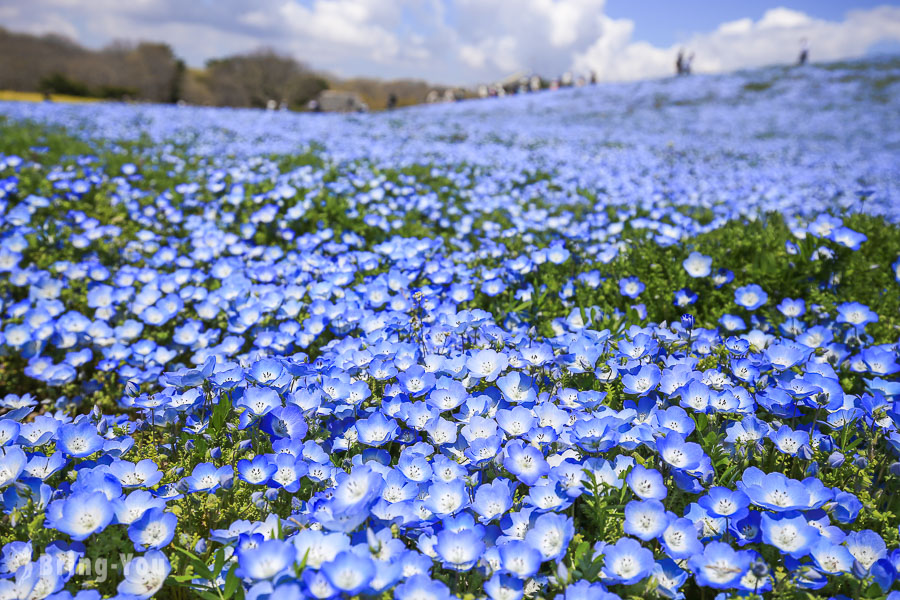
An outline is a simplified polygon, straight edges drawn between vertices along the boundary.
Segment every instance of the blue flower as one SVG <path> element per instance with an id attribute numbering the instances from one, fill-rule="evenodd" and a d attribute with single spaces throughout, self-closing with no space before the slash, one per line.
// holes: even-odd
<path id="1" fill-rule="evenodd" d="M 703 547 L 698 538 L 697 528 L 693 521 L 686 518 L 670 518 L 661 538 L 663 548 L 668 556 L 674 559 L 685 559 L 702 552 Z"/>
<path id="2" fill-rule="evenodd" d="M 490 522 L 503 516 L 512 506 L 512 490 L 509 480 L 504 478 L 498 478 L 489 483 L 480 485 L 475 492 L 472 508 L 480 517 L 482 523 Z"/>
<path id="3" fill-rule="evenodd" d="M 801 514 L 789 512 L 772 515 L 764 512 L 761 517 L 762 541 L 777 548 L 783 553 L 795 558 L 800 558 L 808 554 L 811 547 L 822 538 L 817 528 L 811 526 Z"/>
<path id="4" fill-rule="evenodd" d="M 644 290 L 646 286 L 638 277 L 627 277 L 619 280 L 619 287 L 621 295 L 633 299 L 637 298 Z"/>
<path id="5" fill-rule="evenodd" d="M 212 493 L 221 486 L 229 482 L 233 474 L 233 468 L 227 465 L 217 468 L 212 463 L 206 462 L 195 466 L 190 476 L 185 478 L 183 482 L 187 485 L 189 493 L 202 492 Z"/>
<path id="6" fill-rule="evenodd" d="M 625 585 L 631 585 L 637 583 L 650 575 L 655 566 L 652 552 L 642 546 L 634 539 L 622 537 L 615 544 L 606 546 L 603 550 L 604 564 L 602 571 L 604 577 L 612 583 L 617 583 Z"/>
<path id="7" fill-rule="evenodd" d="M 345 550 L 337 554 L 333 560 L 326 562 L 322 565 L 322 572 L 334 588 L 348 595 L 354 595 L 361 592 L 375 576 L 375 564 L 370 558 Z"/>
<path id="8" fill-rule="evenodd" d="M 399 430 L 395 420 L 386 418 L 381 412 L 374 412 L 366 419 L 361 419 L 357 421 L 355 425 L 358 435 L 358 440 L 360 443 L 368 446 L 379 447 L 391 441 L 397 436 Z"/>
<path id="9" fill-rule="evenodd" d="M 683 262 L 682 264 L 688 275 L 694 278 L 706 277 L 710 275 L 711 271 L 712 258 L 695 251 L 690 254 Z"/>
<path id="10" fill-rule="evenodd" d="M 24 451 L 19 446 L 9 446 L 7 447 L 0 447 L 0 489 L 1 489 L 15 482 L 24 470 L 28 460 Z"/>
<path id="11" fill-rule="evenodd" d="M 103 440 L 97 433 L 96 426 L 90 422 L 85 420 L 77 424 L 68 424 L 61 427 L 58 432 L 57 447 L 65 453 L 70 456 L 81 458 L 88 456 L 102 449 L 103 445 Z"/>
<path id="12" fill-rule="evenodd" d="M 75 541 L 82 541 L 106 528 L 114 517 L 113 505 L 102 491 L 95 492 L 82 492 L 76 493 L 63 500 L 57 500 L 51 503 L 47 510 L 49 517 L 47 525 L 67 534 Z"/>
<path id="13" fill-rule="evenodd" d="M 711 514 L 720 517 L 726 517 L 732 519 L 741 519 L 746 513 L 751 500 L 741 491 L 730 490 L 729 488 L 719 486 L 710 487 L 708 494 L 702 497 L 698 500 L 698 504 L 705 509 Z"/>
<path id="14" fill-rule="evenodd" d="M 248 548 L 238 547 L 236 553 L 240 570 L 242 576 L 252 580 L 270 580 L 285 572 L 293 565 L 296 555 L 296 549 L 289 543 L 278 539 L 262 540 L 258 545 Z"/>
<path id="15" fill-rule="evenodd" d="M 277 391 L 271 388 L 251 387 L 247 387 L 237 401 L 234 407 L 243 407 L 248 409 L 251 414 L 258 417 L 266 414 L 276 408 L 282 406 L 282 401 Z"/>
<path id="16" fill-rule="evenodd" d="M 806 510 L 811 508 L 810 494 L 806 487 L 803 483 L 789 478 L 780 473 L 764 473 L 756 467 L 750 467 L 744 471 L 741 481 L 737 482 L 737 487 L 749 497 L 752 504 L 778 512 L 783 512 L 797 510 Z"/>
<path id="17" fill-rule="evenodd" d="M 749 311 L 753 311 L 757 309 L 767 302 L 768 296 L 759 285 L 753 284 L 740 287 L 735 290 L 734 295 L 735 303 Z"/>
<path id="18" fill-rule="evenodd" d="M 143 513 L 142 517 L 133 522 L 128 530 L 129 537 L 134 543 L 136 551 L 142 552 L 148 549 L 159 549 L 168 545 L 173 540 L 178 520 L 175 514 L 168 512 L 164 512 L 159 508 L 152 508 Z"/>
<path id="19" fill-rule="evenodd" d="M 660 381 L 661 373 L 660 369 L 655 365 L 643 365 L 635 374 L 627 374 L 622 376 L 622 381 L 625 393 L 643 396 L 654 390 Z"/>
<path id="20" fill-rule="evenodd" d="M 728 589 L 736 587 L 749 568 L 751 560 L 750 554 L 745 551 L 736 551 L 726 543 L 718 542 L 710 542 L 703 550 L 702 554 L 696 554 L 688 559 L 688 564 L 698 584 L 702 586 L 707 586 L 717 589 Z"/>
<path id="21" fill-rule="evenodd" d="M 165 554 L 157 550 L 150 550 L 142 556 L 134 557 L 124 568 L 124 580 L 119 584 L 117 589 L 120 594 L 127 594 L 145 600 L 154 596 L 162 587 L 171 570 L 171 566 Z"/>
<path id="22" fill-rule="evenodd" d="M 238 461 L 236 466 L 239 479 L 256 486 L 267 482 L 277 469 L 276 465 L 270 461 L 268 457 L 261 455 L 253 458 L 252 460 L 242 459 Z"/>
<path id="23" fill-rule="evenodd" d="M 439 557 L 443 562 L 444 567 L 453 570 L 462 571 L 471 569 L 481 557 L 485 549 L 485 544 L 480 535 L 471 528 L 458 531 L 443 530 L 437 534 L 437 542 L 434 548 Z"/>
<path id="24" fill-rule="evenodd" d="M 532 445 L 525 446 L 515 441 L 507 443 L 505 450 L 506 455 L 503 461 L 503 467 L 523 483 L 530 486 L 535 484 L 539 478 L 548 474 L 551 468 L 540 451 Z"/>
<path id="25" fill-rule="evenodd" d="M 636 537 L 644 541 L 648 541 L 661 536 L 668 526 L 669 518 L 663 505 L 659 500 L 630 501 L 625 507 L 624 511 L 625 517 L 623 527 L 625 533 Z"/>
<path id="26" fill-rule="evenodd" d="M 479 351 L 468 358 L 466 362 L 467 367 L 472 376 L 480 378 L 490 382 L 495 381 L 500 373 L 506 369 L 508 365 L 508 358 L 505 354 L 489 349 L 485 349 Z"/>
<path id="27" fill-rule="evenodd" d="M 566 552 L 569 544 L 575 534 L 573 520 L 564 515 L 556 513 L 544 513 L 536 519 L 526 534 L 525 541 L 540 552 L 544 561 L 553 561 L 560 560 Z"/>
<path id="28" fill-rule="evenodd" d="M 687 471 L 698 469 L 700 467 L 701 461 L 705 456 L 702 449 L 698 444 L 691 442 L 686 442 L 684 436 L 676 432 L 671 432 L 664 437 L 656 439 L 656 447 L 659 454 L 663 461 L 675 468 Z"/>
<path id="29" fill-rule="evenodd" d="M 824 538 L 819 540 L 810 548 L 810 554 L 817 568 L 828 574 L 837 575 L 851 571 L 853 567 L 854 557 L 845 546 L 836 544 L 829 540 Z"/>

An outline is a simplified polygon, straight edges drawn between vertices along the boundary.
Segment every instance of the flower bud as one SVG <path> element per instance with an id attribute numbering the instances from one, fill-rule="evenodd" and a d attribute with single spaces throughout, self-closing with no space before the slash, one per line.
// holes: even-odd
<path id="1" fill-rule="evenodd" d="M 827 460 L 827 464 L 829 468 L 836 469 L 840 467 L 844 464 L 845 460 L 845 456 L 841 452 L 835 451 L 830 454 Z"/>

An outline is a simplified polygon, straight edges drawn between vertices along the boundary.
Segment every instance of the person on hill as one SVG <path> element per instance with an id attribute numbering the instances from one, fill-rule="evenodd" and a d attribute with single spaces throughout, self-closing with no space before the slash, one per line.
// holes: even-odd
<path id="1" fill-rule="evenodd" d="M 808 41 L 805 37 L 801 41 L 801 50 L 798 59 L 798 67 L 806 64 L 808 60 L 809 54 L 809 50 Z"/>

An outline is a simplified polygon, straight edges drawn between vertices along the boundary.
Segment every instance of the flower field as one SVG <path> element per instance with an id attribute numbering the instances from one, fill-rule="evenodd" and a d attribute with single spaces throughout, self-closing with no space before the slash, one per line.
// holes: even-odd
<path id="1" fill-rule="evenodd" d="M 304 114 L 148 105 L 0 103 L 0 599 L 201 598 L 209 600 L 327 598 L 611 600 L 617 598 L 900 598 L 900 63 L 872 61 L 601 86 L 363 115 Z"/>

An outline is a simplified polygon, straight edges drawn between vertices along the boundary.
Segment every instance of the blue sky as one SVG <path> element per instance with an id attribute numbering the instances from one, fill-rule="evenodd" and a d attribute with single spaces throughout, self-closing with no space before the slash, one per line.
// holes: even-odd
<path id="1" fill-rule="evenodd" d="M 813 0 L 774 2 L 767 0 L 726 0 L 715 2 L 705 0 L 607 0 L 605 11 L 610 17 L 632 19 L 635 23 L 634 38 L 658 45 L 670 46 L 683 41 L 695 32 L 713 30 L 721 23 L 748 17 L 759 20 L 768 9 L 783 7 L 802 12 L 813 17 L 839 22 L 849 10 L 868 9 L 889 4 L 883 1 L 872 0 L 851 2 L 838 0 Z"/>
<path id="2" fill-rule="evenodd" d="M 770 64 L 795 62 L 802 38 L 809 41 L 812 61 L 856 58 L 877 50 L 900 51 L 900 2 L 786 0 L 782 2 L 755 0 L 258 0 L 5 0 L 0 7 L 0 22 L 7 28 L 37 33 L 58 32 L 96 49 L 117 39 L 165 41 L 192 66 L 201 66 L 208 59 L 268 46 L 319 69 L 341 76 L 402 77 L 462 85 L 489 83 L 514 73 L 531 72 L 551 78 L 567 71 L 583 74 L 594 72 L 602 80 L 629 80 L 670 75 L 679 47 L 695 54 L 694 71 L 712 73 Z"/>

